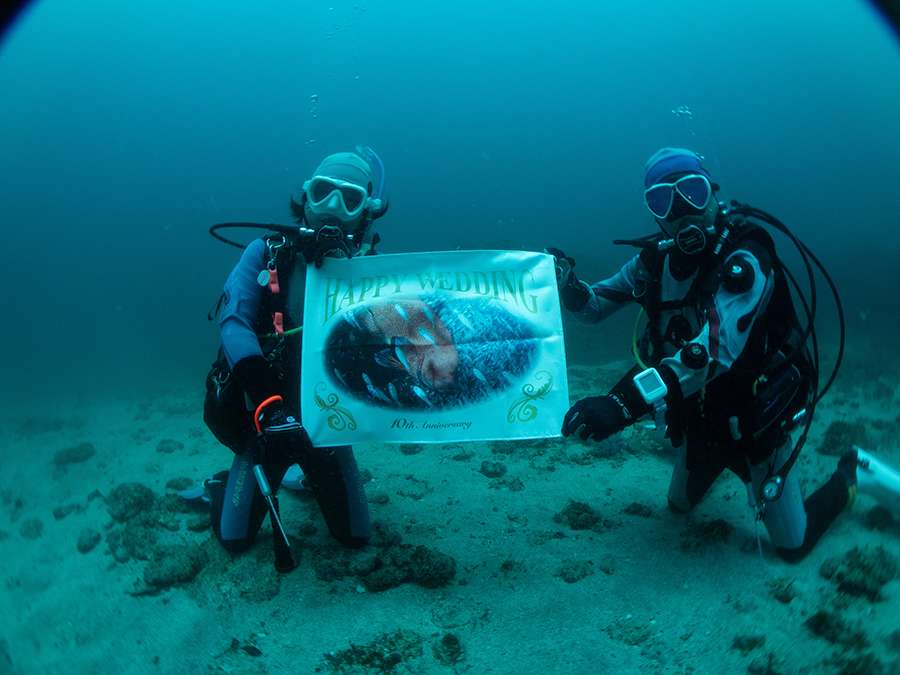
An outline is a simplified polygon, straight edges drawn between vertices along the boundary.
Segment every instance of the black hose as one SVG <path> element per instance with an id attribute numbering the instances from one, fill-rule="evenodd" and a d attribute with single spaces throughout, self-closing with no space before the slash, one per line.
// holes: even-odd
<path id="1" fill-rule="evenodd" d="M 218 229 L 235 228 L 261 229 L 287 235 L 300 235 L 302 228 L 298 226 L 271 224 L 266 224 L 243 222 L 228 222 L 214 225 L 209 228 L 209 233 L 215 238 L 227 244 L 243 249 L 247 246 L 231 240 L 217 233 Z"/>
<path id="2" fill-rule="evenodd" d="M 788 228 L 781 221 L 764 211 L 750 206 L 738 205 L 730 212 L 750 216 L 769 224 L 789 238 L 798 250 L 806 266 L 810 282 L 810 293 L 809 324 L 803 338 L 812 334 L 815 350 L 815 366 L 818 371 L 818 351 L 813 322 L 815 318 L 817 297 L 814 273 L 810 265 L 809 260 L 813 262 L 829 286 L 834 298 L 839 321 L 839 329 L 840 333 L 838 354 L 831 375 L 823 388 L 817 392 L 816 401 L 820 400 L 833 384 L 842 362 L 845 346 L 846 329 L 843 308 L 836 286 L 824 266 L 805 244 L 792 234 Z M 791 277 L 792 284 L 802 298 L 802 293 L 795 280 Z"/>
<path id="3" fill-rule="evenodd" d="M 811 297 L 808 303 L 797 281 L 788 269 L 778 260 L 781 269 L 789 280 L 803 306 L 807 319 L 807 325 L 798 349 L 802 349 L 808 338 L 812 340 L 812 351 L 811 396 L 808 406 L 804 428 L 788 459 L 777 473 L 783 483 L 796 461 L 806 441 L 811 428 L 816 406 L 834 382 L 842 362 L 845 345 L 845 322 L 842 304 L 835 284 L 821 262 L 780 220 L 762 210 L 732 202 L 734 208 L 729 212 L 751 217 L 770 225 L 789 238 L 797 249 L 807 269 Z M 839 321 L 840 338 L 838 354 L 831 374 L 823 388 L 819 389 L 819 370 L 820 366 L 818 342 L 814 324 L 817 308 L 817 293 L 815 275 L 809 260 L 812 261 L 828 284 L 834 298 Z"/>

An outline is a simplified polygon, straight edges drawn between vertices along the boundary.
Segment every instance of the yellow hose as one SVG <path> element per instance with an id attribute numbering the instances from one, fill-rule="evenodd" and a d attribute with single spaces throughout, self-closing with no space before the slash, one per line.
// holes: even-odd
<path id="1" fill-rule="evenodd" d="M 283 332 L 283 336 L 286 337 L 296 334 L 302 331 L 303 327 L 301 326 L 294 329 L 288 330 Z M 278 334 L 274 333 L 270 333 L 268 334 L 257 334 L 257 337 L 267 339 L 276 338 Z"/>
<path id="2" fill-rule="evenodd" d="M 640 321 L 644 313 L 643 307 L 641 307 L 637 316 L 633 332 L 632 351 L 637 363 L 642 369 L 646 369 L 647 367 L 640 357 L 638 346 L 638 332 Z"/>

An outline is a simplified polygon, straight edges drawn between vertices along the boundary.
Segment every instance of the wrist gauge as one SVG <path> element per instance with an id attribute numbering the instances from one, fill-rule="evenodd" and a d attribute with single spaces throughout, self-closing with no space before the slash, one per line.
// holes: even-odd
<path id="1" fill-rule="evenodd" d="M 668 391 L 665 383 L 655 368 L 649 368 L 634 376 L 633 381 L 638 391 L 646 403 L 653 405 L 664 398 Z"/>

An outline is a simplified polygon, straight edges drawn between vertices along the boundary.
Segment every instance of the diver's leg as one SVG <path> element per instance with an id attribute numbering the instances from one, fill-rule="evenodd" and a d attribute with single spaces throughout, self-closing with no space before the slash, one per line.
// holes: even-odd
<path id="1" fill-rule="evenodd" d="M 668 503 L 671 510 L 677 513 L 686 513 L 699 503 L 719 475 L 723 472 L 727 465 L 725 458 L 704 439 L 699 441 L 689 435 L 679 449 L 671 479 L 668 496 Z"/>
<path id="2" fill-rule="evenodd" d="M 325 448 L 309 448 L 299 462 L 324 517 L 332 537 L 349 546 L 360 547 L 367 543 L 371 533 L 371 524 L 367 499 L 357 464 L 350 445 Z"/>
<path id="3" fill-rule="evenodd" d="M 267 503 L 258 489 L 252 469 L 252 450 L 248 449 L 244 454 L 235 456 L 230 472 L 217 473 L 210 481 L 211 524 L 215 535 L 225 549 L 230 552 L 239 552 L 249 548 L 256 536 L 267 513 Z"/>
<path id="4" fill-rule="evenodd" d="M 781 494 L 777 499 L 766 502 L 763 514 L 763 522 L 773 543 L 779 551 L 801 547 L 807 533 L 815 530 L 815 516 L 810 524 L 807 511 L 804 507 L 802 492 L 797 469 L 794 465 L 786 476 Z M 757 505 L 761 497 L 762 486 L 766 480 L 782 468 L 792 453 L 792 441 L 788 437 L 767 460 L 750 467 L 751 482 L 749 486 L 751 505 Z"/>
<path id="5" fill-rule="evenodd" d="M 801 503 L 800 485 L 796 466 L 792 467 L 786 478 L 784 488 L 779 498 L 765 504 L 764 522 L 779 556 L 787 562 L 798 562 L 808 554 L 840 513 L 852 503 L 856 490 L 855 467 L 842 460 L 829 480 Z M 778 451 L 775 472 L 781 468 L 791 452 L 791 442 L 789 438 Z M 754 475 L 754 489 L 757 495 L 768 473 L 767 469 Z"/>
<path id="6" fill-rule="evenodd" d="M 885 507 L 900 510 L 900 473 L 878 460 L 869 453 L 855 446 L 843 455 L 836 470 L 829 480 L 806 500 L 804 504 L 807 522 L 805 534 L 800 545 L 791 546 L 775 541 L 778 554 L 788 562 L 795 562 L 805 557 L 839 514 L 852 505 L 857 492 L 873 496 Z M 767 518 L 769 509 L 767 505 Z"/>

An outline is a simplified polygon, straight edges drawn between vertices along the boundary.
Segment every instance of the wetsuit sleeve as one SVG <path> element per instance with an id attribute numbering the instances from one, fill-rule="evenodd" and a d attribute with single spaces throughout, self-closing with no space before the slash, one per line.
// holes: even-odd
<path id="1" fill-rule="evenodd" d="M 263 356 L 255 330 L 263 289 L 257 282 L 257 277 L 265 266 L 265 242 L 261 239 L 256 239 L 246 248 L 239 262 L 231 272 L 224 287 L 225 295 L 225 304 L 219 318 L 222 345 L 229 365 L 233 370 L 236 363 L 249 356 Z"/>
<path id="2" fill-rule="evenodd" d="M 684 364 L 692 362 L 690 358 L 682 359 L 682 349 L 672 357 L 663 359 L 661 365 L 668 366 L 677 377 L 684 397 L 695 393 L 712 380 L 729 370 L 745 349 L 753 326 L 764 317 L 774 289 L 775 281 L 770 257 L 763 247 L 751 243 L 746 247 L 735 251 L 725 260 L 723 281 L 716 293 L 706 321 L 697 337 L 691 341 L 705 346 L 709 357 L 708 364 L 698 369 L 693 369 Z M 729 271 L 734 273 L 729 280 Z"/>
<path id="3" fill-rule="evenodd" d="M 634 301 L 633 292 L 638 275 L 639 267 L 639 259 L 636 255 L 614 276 L 606 280 L 595 283 L 589 287 L 590 297 L 583 309 L 573 313 L 582 323 L 593 324 L 599 322 L 628 304 Z"/>

